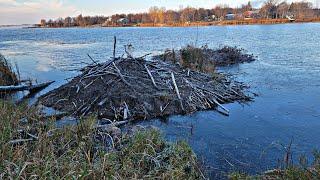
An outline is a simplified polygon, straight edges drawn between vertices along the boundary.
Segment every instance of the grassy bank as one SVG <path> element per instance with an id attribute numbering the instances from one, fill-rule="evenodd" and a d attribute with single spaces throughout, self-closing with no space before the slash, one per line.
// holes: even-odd
<path id="1" fill-rule="evenodd" d="M 229 176 L 229 179 L 236 180 L 241 180 L 245 179 L 250 180 L 266 179 L 293 180 L 311 180 L 320 179 L 320 151 L 315 150 L 313 153 L 314 158 L 312 163 L 310 163 L 305 156 L 300 156 L 298 164 L 294 164 L 289 160 L 291 159 L 287 159 L 287 162 L 284 162 L 284 167 L 279 169 L 269 170 L 265 172 L 260 175 L 257 175 L 251 176 L 244 173 L 234 173 Z M 290 158 L 287 155 L 286 158 Z"/>
<path id="2" fill-rule="evenodd" d="M 16 106 L 12 104 L 0 101 L 0 117 L 2 117 L 0 129 L 0 179 L 6 179 L 10 178 L 17 179 L 94 179 L 130 179 L 134 178 L 139 179 L 152 179 L 156 178 L 167 179 L 202 179 L 203 176 L 198 167 L 196 157 L 189 146 L 185 142 L 167 143 L 157 130 L 149 130 L 139 131 L 132 134 L 123 134 L 119 136 L 114 136 L 95 128 L 96 121 L 92 118 L 80 121 L 79 125 L 66 127 L 59 129 L 55 127 L 53 118 L 49 118 L 45 119 L 39 116 L 36 109 L 25 106 Z"/>
<path id="3" fill-rule="evenodd" d="M 78 125 L 65 127 L 60 129 L 54 126 L 55 118 L 44 118 L 38 115 L 37 109 L 31 108 L 24 105 L 18 106 L 6 102 L 0 101 L 0 115 L 1 119 L 0 134 L 0 179 L 106 179 L 152 179 L 156 178 L 163 179 L 205 179 L 198 165 L 197 159 L 191 148 L 184 142 L 169 143 L 164 140 L 160 132 L 154 129 L 136 131 L 135 133 L 124 133 L 117 136 L 95 128 L 96 123 L 95 118 L 90 118 L 81 121 Z M 300 164 L 296 165 L 288 163 L 281 169 L 270 170 L 260 175 L 251 176 L 241 173 L 234 173 L 229 176 L 230 179 L 320 179 L 320 151 L 314 151 L 314 160 L 310 164 L 305 157 L 300 157 Z"/>

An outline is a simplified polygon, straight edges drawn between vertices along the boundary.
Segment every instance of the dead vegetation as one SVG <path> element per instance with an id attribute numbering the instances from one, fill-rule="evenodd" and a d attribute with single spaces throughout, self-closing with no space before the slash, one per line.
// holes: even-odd
<path id="1" fill-rule="evenodd" d="M 33 84 L 31 80 L 21 80 L 19 70 L 17 65 L 16 63 L 15 71 L 12 67 L 12 66 L 2 54 L 0 54 L 0 98 L 5 98 L 3 97 L 9 96 L 9 98 L 12 93 L 19 91 L 29 91 L 29 95 L 25 97 L 27 97 L 38 92 L 43 89 L 52 84 L 55 81 L 44 82 L 46 83 Z"/>
<path id="2" fill-rule="evenodd" d="M 298 164 L 289 164 L 288 166 L 271 170 L 266 171 L 258 175 L 249 175 L 245 173 L 240 173 L 236 172 L 229 175 L 229 179 L 234 180 L 257 180 L 259 179 L 268 180 L 311 180 L 320 179 L 320 151 L 318 150 L 314 150 L 313 153 L 313 162 L 310 163 L 306 157 L 307 156 L 300 156 Z"/>
<path id="3" fill-rule="evenodd" d="M 165 141 L 161 134 L 158 130 L 149 128 L 148 130 L 141 128 L 131 133 L 110 133 L 109 128 L 117 128 L 110 124 L 97 126 L 97 121 L 92 117 L 80 121 L 77 125 L 58 128 L 54 125 L 55 119 L 50 118 L 44 119 L 40 117 L 37 109 L 23 105 L 17 106 L 6 102 L 0 101 L 0 114 L 1 118 L 0 135 L 0 179 L 205 179 L 198 166 L 197 158 L 189 146 L 184 142 L 169 143 Z"/>
<path id="4" fill-rule="evenodd" d="M 19 81 L 18 76 L 15 71 L 14 71 L 12 67 L 8 62 L 6 58 L 1 54 L 0 55 L 0 86 L 17 85 Z"/>
<path id="5" fill-rule="evenodd" d="M 198 71 L 210 73 L 214 71 L 215 67 L 228 66 L 230 65 L 243 63 L 247 62 L 251 62 L 255 60 L 254 56 L 246 53 L 244 49 L 236 47 L 226 46 L 216 49 L 211 49 L 206 46 L 199 47 L 200 48 L 189 45 L 177 51 L 173 50 L 166 50 L 163 54 L 153 57 L 154 60 L 170 61 L 174 63 L 179 63 L 182 67 L 187 68 Z"/>
<path id="6" fill-rule="evenodd" d="M 213 109 L 218 108 L 225 114 L 229 113 L 227 109 L 222 106 L 222 104 L 236 101 L 243 102 L 252 99 L 244 94 L 245 85 L 239 82 L 231 80 L 228 76 L 218 73 L 208 74 L 195 71 L 185 68 L 173 63 L 156 60 L 149 61 L 144 58 L 133 58 L 129 54 L 127 58 L 120 57 L 104 63 L 99 64 L 95 63 L 82 69 L 82 73 L 63 86 L 50 92 L 39 98 L 39 103 L 67 113 L 74 116 L 86 116 L 92 114 L 96 114 L 101 118 L 106 118 L 114 120 L 120 120 L 127 119 L 131 120 L 142 119 L 148 119 L 156 117 L 161 117 L 169 115 L 191 113 L 200 110 Z"/>
<path id="7" fill-rule="evenodd" d="M 249 175 L 245 173 L 239 172 L 235 172 L 229 175 L 229 179 L 236 180 L 241 180 L 246 179 L 251 180 L 259 179 L 270 180 L 281 179 L 285 180 L 289 179 L 300 180 L 307 180 L 320 179 L 320 151 L 315 149 L 312 154 L 313 154 L 313 161 L 309 162 L 310 159 L 305 155 L 300 155 L 298 159 L 298 163 L 293 159 L 293 155 L 292 148 L 293 140 L 291 140 L 289 144 L 283 148 L 285 151 L 283 160 L 278 159 L 278 167 L 274 169 L 266 171 L 258 175 Z"/>

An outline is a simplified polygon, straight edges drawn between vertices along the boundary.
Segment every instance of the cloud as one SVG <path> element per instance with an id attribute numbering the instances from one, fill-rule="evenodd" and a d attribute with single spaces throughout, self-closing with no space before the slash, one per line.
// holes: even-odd
<path id="1" fill-rule="evenodd" d="M 50 0 L 52 1 L 40 0 L 0 0 L 0 24 L 27 24 L 38 23 L 42 17 L 46 19 L 53 18 L 62 17 L 70 15 L 74 15 L 77 10 L 76 8 L 70 5 L 66 5 L 63 1 L 59 0 Z"/>

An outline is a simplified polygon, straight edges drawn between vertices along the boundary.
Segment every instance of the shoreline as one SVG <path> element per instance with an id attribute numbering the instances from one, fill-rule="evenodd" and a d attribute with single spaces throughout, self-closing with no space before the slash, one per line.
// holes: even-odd
<path id="1" fill-rule="evenodd" d="M 312 19 L 298 19 L 294 21 L 291 21 L 287 19 L 255 19 L 233 20 L 220 21 L 206 22 L 201 22 L 179 23 L 155 24 L 151 23 L 137 24 L 115 25 L 109 25 L 105 26 L 101 24 L 94 25 L 88 26 L 80 26 L 58 27 L 43 27 L 38 24 L 35 24 L 35 25 L 31 27 L 26 27 L 29 28 L 75 28 L 79 27 L 84 28 L 100 28 L 121 27 L 197 27 L 202 26 L 200 27 L 211 26 L 230 26 L 251 25 L 264 25 L 285 24 L 289 24 L 310 23 L 318 23 L 320 22 L 320 18 L 314 18 Z"/>

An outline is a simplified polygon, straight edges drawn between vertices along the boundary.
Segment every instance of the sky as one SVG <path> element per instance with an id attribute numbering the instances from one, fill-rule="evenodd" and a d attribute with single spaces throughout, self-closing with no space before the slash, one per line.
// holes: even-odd
<path id="1" fill-rule="evenodd" d="M 80 14 L 87 15 L 111 15 L 117 13 L 124 13 L 147 12 L 150 7 L 153 6 L 165 7 L 167 9 L 178 9 L 182 7 L 192 6 L 198 8 L 202 7 L 205 8 L 212 8 L 216 5 L 221 4 L 226 4 L 232 7 L 242 6 L 240 5 L 247 3 L 247 0 L 0 0 L 0 25 L 25 24 L 30 24 L 39 23 L 40 19 L 56 19 L 60 17 L 75 16 Z M 252 0 L 254 6 L 259 6 L 263 0 Z M 320 0 L 313 0 L 316 1 Z"/>

